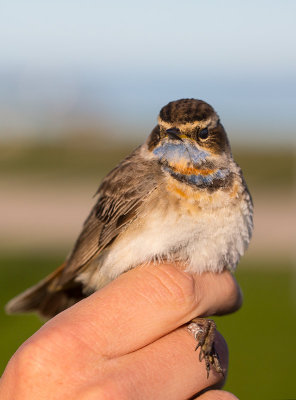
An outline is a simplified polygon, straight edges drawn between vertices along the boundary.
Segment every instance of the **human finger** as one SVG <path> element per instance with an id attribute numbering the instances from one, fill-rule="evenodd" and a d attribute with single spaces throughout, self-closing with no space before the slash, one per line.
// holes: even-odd
<path id="1" fill-rule="evenodd" d="M 229 392 L 228 392 L 221 390 L 210 390 L 195 398 L 197 400 L 239 400 L 236 396 Z"/>
<path id="2" fill-rule="evenodd" d="M 226 312 L 233 307 L 237 300 L 238 289 L 234 280 L 230 273 L 226 271 L 220 274 L 205 273 L 201 275 L 191 275 L 169 264 L 155 265 L 136 268 L 124 274 L 104 288 L 78 303 L 49 322 L 54 329 L 58 326 L 67 334 L 85 341 L 86 345 L 105 357 L 112 358 L 134 351 L 154 341 L 179 327 L 198 315 L 206 315 Z"/>
<path id="3" fill-rule="evenodd" d="M 103 398 L 112 398 L 153 400 L 184 400 L 190 398 L 195 394 L 213 386 L 222 387 L 224 380 L 223 375 L 211 369 L 208 379 L 204 361 L 199 362 L 198 353 L 194 351 L 195 345 L 193 337 L 182 327 L 144 348 L 116 359 L 111 360 L 105 365 L 103 379 L 99 378 L 97 383 L 92 386 L 83 398 L 88 399 L 95 398 L 96 393 L 104 394 Z M 215 339 L 215 344 L 220 355 L 220 360 L 225 374 L 227 369 L 228 357 L 227 346 L 222 336 L 217 331 Z"/>

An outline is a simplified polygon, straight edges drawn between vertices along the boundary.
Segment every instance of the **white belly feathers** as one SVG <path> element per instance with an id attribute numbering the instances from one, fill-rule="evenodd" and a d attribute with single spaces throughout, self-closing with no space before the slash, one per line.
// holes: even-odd
<path id="1" fill-rule="evenodd" d="M 187 264 L 187 271 L 201 273 L 205 271 L 220 272 L 225 268 L 234 269 L 249 243 L 251 232 L 250 225 L 249 210 L 242 198 L 230 199 L 229 194 L 222 191 L 214 194 L 221 197 L 220 202 L 215 199 L 213 208 L 209 201 L 199 207 L 197 201 L 186 201 L 170 193 L 166 197 L 162 191 L 160 196 L 157 189 L 151 196 L 150 201 L 146 201 L 144 209 L 140 210 L 138 218 L 131 224 L 123 234 L 119 236 L 109 248 L 92 261 L 92 268 L 88 268 L 82 275 L 79 280 L 85 282 L 90 289 L 98 289 L 124 272 L 138 265 L 150 262 L 158 262 L 163 260 L 172 261 L 181 261 Z M 168 196 L 174 196 L 174 201 Z"/>

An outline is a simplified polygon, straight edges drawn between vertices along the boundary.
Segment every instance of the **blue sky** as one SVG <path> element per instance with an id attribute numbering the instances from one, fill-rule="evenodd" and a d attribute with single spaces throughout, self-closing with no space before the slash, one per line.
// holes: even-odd
<path id="1" fill-rule="evenodd" d="M 113 125 L 152 127 L 160 107 L 171 100 L 183 97 L 194 97 L 206 99 L 216 108 L 227 126 L 237 131 L 240 139 L 258 139 L 258 131 L 262 132 L 262 137 L 275 141 L 284 136 L 289 140 L 293 140 L 295 119 L 296 57 L 296 30 L 295 26 L 296 2 L 292 0 L 274 1 L 212 0 L 207 2 L 198 0 L 178 1 L 100 1 L 54 0 L 50 1 L 30 0 L 1 0 L 0 5 L 0 89 L 0 116 L 7 116 L 3 126 L 8 127 L 14 117 L 28 121 L 28 114 L 33 128 L 35 115 L 39 125 L 43 115 L 46 124 L 53 109 L 58 110 L 62 99 L 63 106 L 68 103 L 86 109 L 91 115 L 100 117 L 107 115 Z M 51 117 L 60 118 L 58 112 Z M 246 138 L 246 131 L 251 134 Z"/>

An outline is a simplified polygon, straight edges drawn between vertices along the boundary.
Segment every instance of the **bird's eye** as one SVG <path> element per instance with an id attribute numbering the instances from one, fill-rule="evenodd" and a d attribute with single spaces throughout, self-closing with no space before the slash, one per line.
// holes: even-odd
<path id="1" fill-rule="evenodd" d="M 206 128 L 202 129 L 202 130 L 198 132 L 198 137 L 203 140 L 207 138 L 208 138 L 209 135 L 208 128 Z"/>

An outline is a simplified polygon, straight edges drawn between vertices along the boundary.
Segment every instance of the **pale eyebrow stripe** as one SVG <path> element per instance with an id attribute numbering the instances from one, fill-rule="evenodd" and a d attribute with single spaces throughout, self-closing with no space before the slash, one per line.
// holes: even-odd
<path id="1" fill-rule="evenodd" d="M 197 127 L 201 129 L 208 127 L 208 128 L 212 128 L 216 126 L 220 118 L 216 115 L 214 115 L 209 118 L 205 120 L 201 121 L 197 121 L 190 123 L 180 124 L 176 124 L 175 127 L 177 127 L 182 131 L 188 131 L 193 129 Z M 158 121 L 159 125 L 160 125 L 166 129 L 172 128 L 172 124 L 162 120 L 159 116 Z"/>

